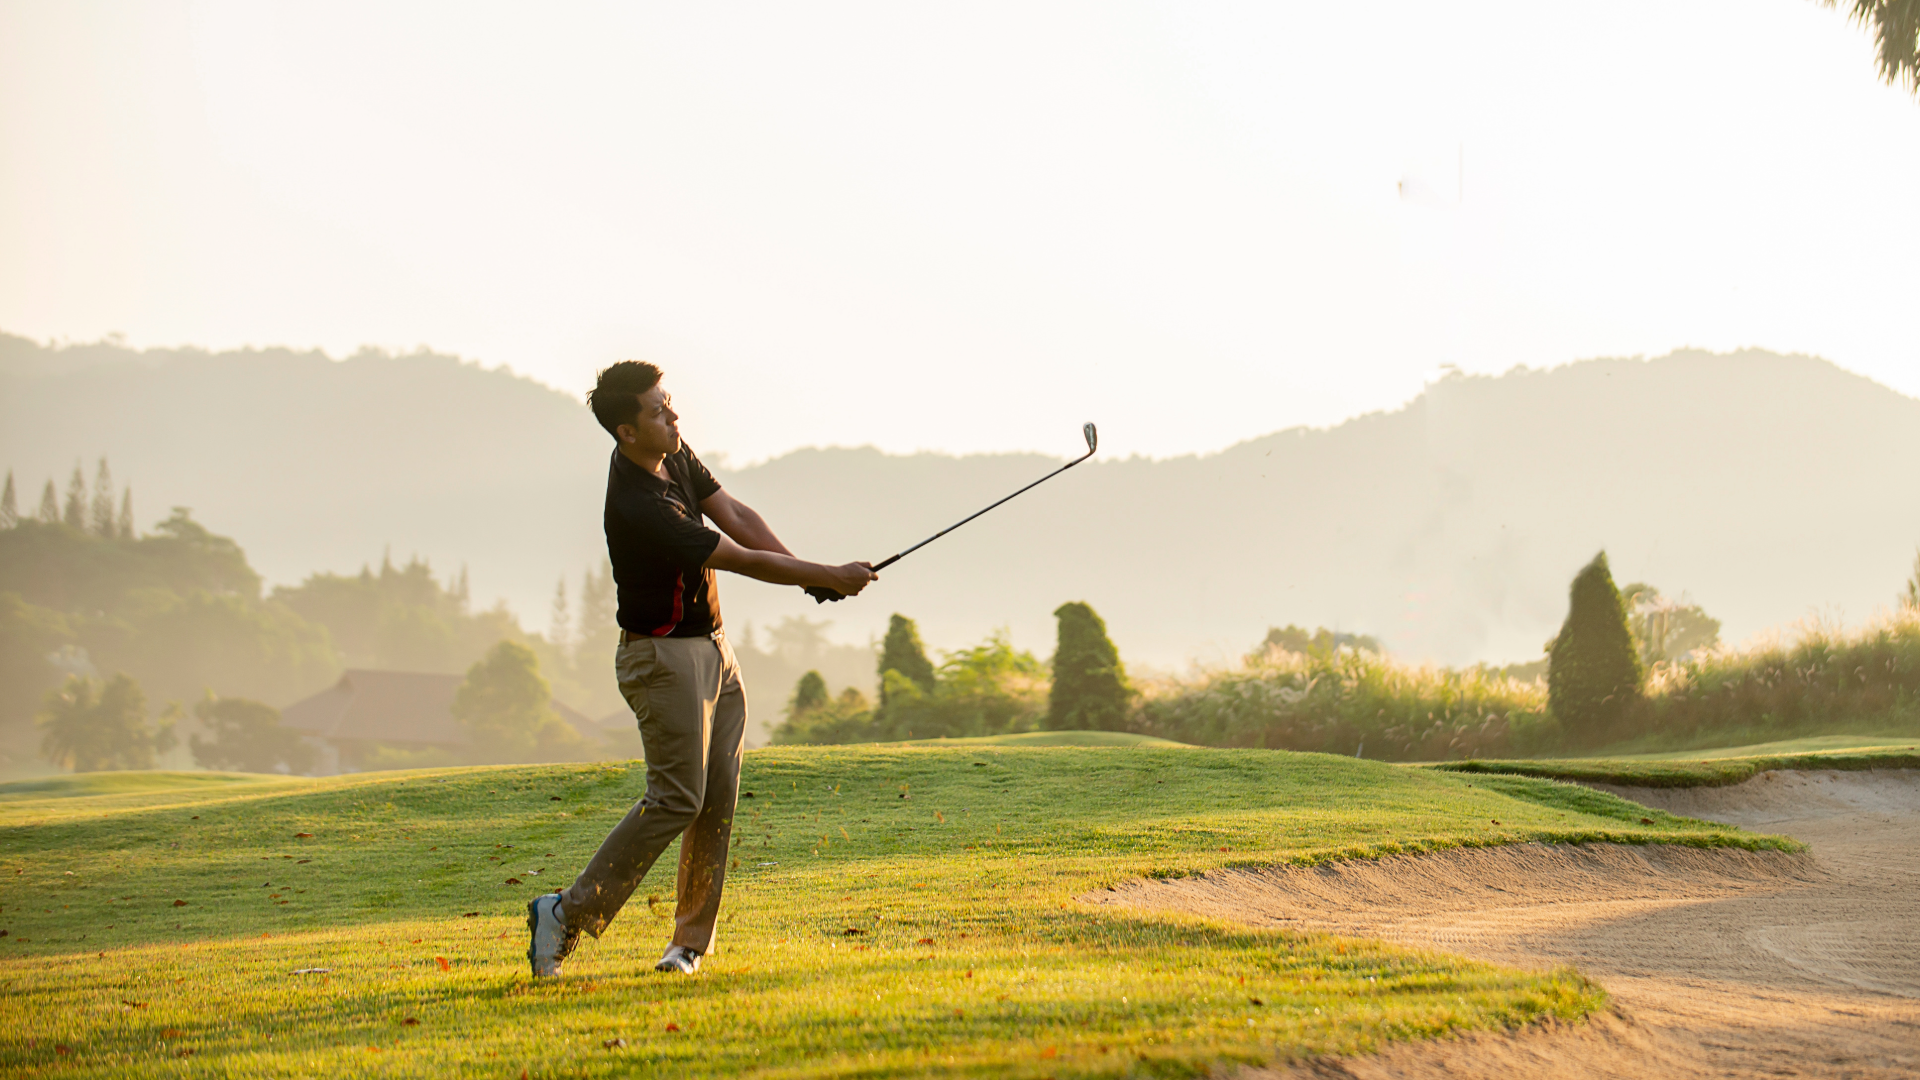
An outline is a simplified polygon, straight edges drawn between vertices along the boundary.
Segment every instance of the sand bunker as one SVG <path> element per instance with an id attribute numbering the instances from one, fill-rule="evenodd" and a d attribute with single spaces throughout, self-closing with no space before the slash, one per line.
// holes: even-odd
<path id="1" fill-rule="evenodd" d="M 1250 924 L 1314 929 L 1401 942 L 1533 969 L 1571 963 L 1610 990 L 1615 1008 L 1591 1022 L 1403 1046 L 1372 1057 L 1321 1060 L 1249 1076 L 1338 1077 L 1913 1077 L 1920 1074 L 1920 772 L 1766 772 L 1736 787 L 1697 789 L 1608 788 L 1629 799 L 1676 813 L 1797 837 L 1813 846 L 1808 855 L 1663 847 L 1525 845 L 1348 863 L 1324 868 L 1220 871 L 1195 878 L 1133 882 L 1081 898 L 1087 902 L 1186 912 Z"/>

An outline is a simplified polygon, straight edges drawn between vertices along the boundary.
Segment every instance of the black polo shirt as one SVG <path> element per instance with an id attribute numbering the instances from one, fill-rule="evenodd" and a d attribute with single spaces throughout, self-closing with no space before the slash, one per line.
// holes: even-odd
<path id="1" fill-rule="evenodd" d="M 664 458 L 666 480 L 633 463 L 616 450 L 612 456 L 603 523 L 617 591 L 619 627 L 630 632 L 659 637 L 695 637 L 708 635 L 722 627 L 713 571 L 702 565 L 719 544 L 720 533 L 706 526 L 699 505 L 721 487 L 684 441 L 679 451 Z"/>

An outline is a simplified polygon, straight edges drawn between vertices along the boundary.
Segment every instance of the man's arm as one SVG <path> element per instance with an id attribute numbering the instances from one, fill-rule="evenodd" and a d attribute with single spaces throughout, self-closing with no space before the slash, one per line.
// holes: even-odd
<path id="1" fill-rule="evenodd" d="M 845 595 L 856 595 L 877 577 L 868 564 L 859 562 L 832 566 L 800 560 L 782 551 L 755 550 L 743 546 L 723 535 L 704 565 L 713 569 L 726 570 L 775 584 L 824 587 Z"/>
<path id="2" fill-rule="evenodd" d="M 791 552 L 777 537 L 761 516 L 749 506 L 732 497 L 722 488 L 700 502 L 700 508 L 724 533 L 742 547 L 756 551 L 772 552 L 791 556 Z"/>

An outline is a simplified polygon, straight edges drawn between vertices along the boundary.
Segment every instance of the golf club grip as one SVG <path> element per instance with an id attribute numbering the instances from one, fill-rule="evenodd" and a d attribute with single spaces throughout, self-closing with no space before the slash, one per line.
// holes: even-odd
<path id="1" fill-rule="evenodd" d="M 822 586 L 806 586 L 802 590 L 815 599 L 816 603 L 837 602 L 845 598 L 844 595 L 830 588 Z"/>

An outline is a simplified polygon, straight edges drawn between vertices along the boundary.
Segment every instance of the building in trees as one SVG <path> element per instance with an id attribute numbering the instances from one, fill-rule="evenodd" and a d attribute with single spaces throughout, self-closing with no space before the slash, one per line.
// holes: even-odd
<path id="1" fill-rule="evenodd" d="M 1571 585 L 1569 612 L 1563 627 L 1550 645 L 1548 674 L 1549 706 L 1568 736 L 1575 744 L 1596 745 L 1617 734 L 1622 717 L 1640 700 L 1643 668 L 1629 625 L 1626 605 L 1612 578 L 1604 550 L 1576 575 Z"/>
<path id="2" fill-rule="evenodd" d="M 1125 730 L 1132 693 L 1124 669 L 1102 619 L 1084 602 L 1069 602 L 1055 610 L 1058 629 L 1057 646 L 1052 665 L 1052 684 L 1049 696 L 1047 727 L 1052 730 Z"/>
<path id="3" fill-rule="evenodd" d="M 537 726 L 543 717 L 552 716 L 578 733 L 598 730 L 587 718 L 551 697 L 528 705 L 526 693 L 499 692 L 492 672 L 483 672 L 480 689 L 469 694 L 466 709 L 476 724 L 464 724 L 453 714 L 456 700 L 470 676 L 350 669 L 331 687 L 285 708 L 280 716 L 283 727 L 296 732 L 315 749 L 314 774 L 321 775 L 358 771 L 382 763 L 407 760 L 393 753 L 416 755 L 419 760 L 467 761 L 500 748 L 478 745 L 476 726 L 481 739 L 491 738 L 490 726 L 509 728 L 520 716 L 507 706 L 514 705 Z M 514 683 L 515 672 L 508 670 L 503 681 Z M 530 756 L 538 740 L 526 742 Z M 546 760 L 531 756 L 515 760 Z"/>

